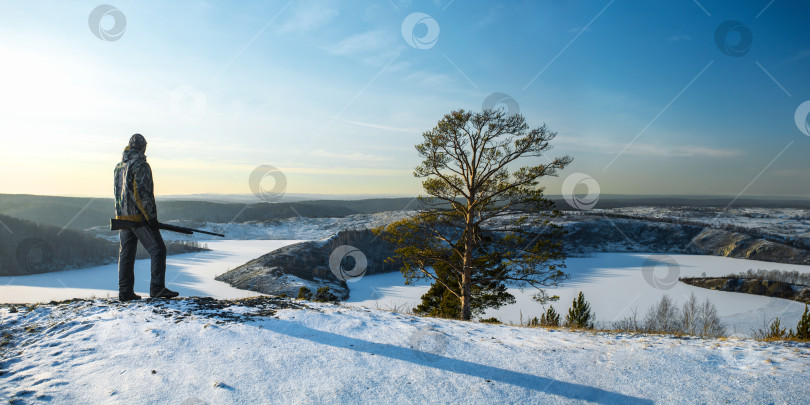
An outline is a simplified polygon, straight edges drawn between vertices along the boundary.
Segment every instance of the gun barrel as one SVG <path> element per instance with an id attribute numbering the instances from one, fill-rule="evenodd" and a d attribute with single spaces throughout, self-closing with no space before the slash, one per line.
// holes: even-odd
<path id="1" fill-rule="evenodd" d="M 178 226 L 160 223 L 159 226 L 162 229 L 189 234 L 194 233 L 201 233 L 210 235 L 214 236 L 225 237 L 225 235 L 217 233 L 206 231 Z"/>
<path id="2" fill-rule="evenodd" d="M 201 233 L 214 236 L 225 237 L 225 235 L 196 229 L 172 225 L 163 223 L 159 223 L 159 229 L 161 229 L 186 234 Z M 110 219 L 110 229 L 113 230 L 132 229 L 147 225 L 147 223 L 116 219 Z"/>

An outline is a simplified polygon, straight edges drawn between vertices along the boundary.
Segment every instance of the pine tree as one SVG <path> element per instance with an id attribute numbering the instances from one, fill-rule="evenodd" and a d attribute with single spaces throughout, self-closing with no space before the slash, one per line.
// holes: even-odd
<path id="1" fill-rule="evenodd" d="M 445 282 L 430 270 L 442 262 L 457 281 L 453 285 L 445 285 L 445 291 L 456 296 L 460 304 L 459 319 L 472 320 L 475 305 L 501 304 L 501 298 L 507 298 L 506 285 L 537 288 L 541 303 L 546 302 L 543 287 L 554 287 L 566 278 L 564 261 L 566 255 L 562 245 L 563 228 L 551 220 L 562 215 L 554 208 L 554 202 L 544 197 L 541 181 L 555 175 L 573 160 L 568 156 L 561 156 L 543 163 L 534 158 L 546 155 L 556 134 L 543 125 L 532 129 L 522 114 L 508 114 L 502 110 L 486 109 L 480 113 L 458 110 L 445 115 L 432 130 L 422 133 L 423 141 L 415 146 L 419 156 L 425 160 L 415 168 L 414 175 L 423 179 L 422 185 L 426 195 L 421 197 L 422 208 L 411 217 L 389 224 L 381 234 L 384 239 L 396 246 L 394 258 L 402 263 L 401 270 L 407 282 L 419 279 L 427 279 L 440 284 Z M 442 299 L 444 291 L 432 299 Z M 482 286 L 485 290 L 476 292 L 474 288 Z M 519 166 L 523 162 L 532 162 L 527 166 Z"/>
<path id="2" fill-rule="evenodd" d="M 299 290 L 297 298 L 298 299 L 308 300 L 311 299 L 312 294 L 310 290 L 306 287 L 302 286 Z"/>
<path id="3" fill-rule="evenodd" d="M 808 306 L 806 303 L 804 312 L 796 328 L 795 338 L 801 340 L 810 340 L 810 312 L 808 312 Z"/>
<path id="4" fill-rule="evenodd" d="M 584 295 L 580 290 L 578 297 L 572 301 L 572 306 L 569 310 L 565 320 L 565 326 L 577 328 L 592 329 L 594 328 L 593 321 L 594 316 L 591 311 L 589 303 L 585 300 Z"/>
<path id="5" fill-rule="evenodd" d="M 329 287 L 323 286 L 317 289 L 316 293 L 312 295 L 312 300 L 316 302 L 331 302 L 335 303 L 340 300 L 335 295 L 330 292 Z"/>
<path id="6" fill-rule="evenodd" d="M 770 324 L 770 328 L 765 337 L 766 340 L 775 339 L 782 339 L 788 335 L 787 331 L 783 328 L 781 328 L 781 322 L 778 317 Z"/>
<path id="7" fill-rule="evenodd" d="M 539 324 L 543 326 L 552 326 L 554 327 L 559 326 L 560 320 L 560 316 L 552 306 L 550 306 L 546 313 L 542 314 L 540 319 Z"/>

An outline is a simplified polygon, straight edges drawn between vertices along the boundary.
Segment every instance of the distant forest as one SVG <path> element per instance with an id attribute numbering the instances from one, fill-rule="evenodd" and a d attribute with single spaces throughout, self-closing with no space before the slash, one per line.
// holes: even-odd
<path id="1" fill-rule="evenodd" d="M 44 225 L 3 215 L 0 215 L 0 276 L 11 276 L 50 272 L 106 264 L 117 261 L 118 243 L 101 239 L 80 231 Z M 171 254 L 185 253 L 208 250 L 194 241 L 179 243 L 175 242 L 167 243 L 167 251 Z M 139 246 L 138 258 L 148 258 L 146 252 Z"/>

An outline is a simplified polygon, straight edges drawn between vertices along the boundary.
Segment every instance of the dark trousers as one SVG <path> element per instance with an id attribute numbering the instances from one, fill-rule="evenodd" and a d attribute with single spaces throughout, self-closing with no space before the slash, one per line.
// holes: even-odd
<path id="1" fill-rule="evenodd" d="M 166 258 L 167 253 L 165 244 L 159 231 L 153 230 L 147 226 L 137 227 L 139 228 L 120 230 L 119 235 L 120 239 L 119 262 L 118 266 L 119 280 L 119 293 L 132 292 L 134 288 L 134 265 L 137 249 L 138 240 L 151 256 L 151 274 L 150 293 L 156 293 L 165 288 Z"/>

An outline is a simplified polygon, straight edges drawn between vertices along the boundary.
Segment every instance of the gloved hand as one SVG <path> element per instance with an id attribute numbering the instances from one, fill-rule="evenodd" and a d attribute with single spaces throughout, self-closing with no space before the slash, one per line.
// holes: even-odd
<path id="1" fill-rule="evenodd" d="M 159 230 L 159 223 L 157 219 L 156 218 L 152 218 L 147 221 L 148 222 L 148 226 L 153 230 Z"/>

